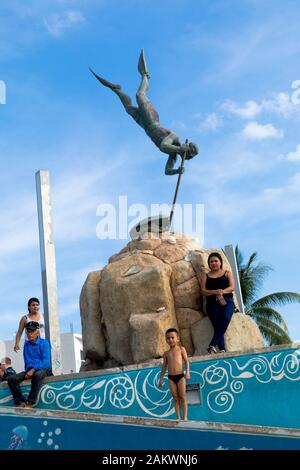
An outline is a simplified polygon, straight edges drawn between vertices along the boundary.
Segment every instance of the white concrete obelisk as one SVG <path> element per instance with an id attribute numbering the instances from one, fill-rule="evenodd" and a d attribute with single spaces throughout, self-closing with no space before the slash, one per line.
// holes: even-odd
<path id="1" fill-rule="evenodd" d="M 55 251 L 52 222 L 52 213 L 50 187 L 50 176 L 48 171 L 40 170 L 36 174 L 37 207 L 38 213 L 40 252 L 42 281 L 43 293 L 43 300 L 45 319 L 45 324 L 46 338 L 50 341 L 51 345 L 52 370 L 54 375 L 58 375 L 62 374 L 62 369 L 61 346 L 58 307 Z"/>
<path id="2" fill-rule="evenodd" d="M 243 301 L 241 288 L 238 269 L 235 255 L 235 251 L 233 247 L 233 245 L 226 245 L 224 249 L 225 254 L 230 264 L 232 271 L 235 283 L 235 292 L 238 304 L 239 310 L 241 313 L 245 313 Z"/>

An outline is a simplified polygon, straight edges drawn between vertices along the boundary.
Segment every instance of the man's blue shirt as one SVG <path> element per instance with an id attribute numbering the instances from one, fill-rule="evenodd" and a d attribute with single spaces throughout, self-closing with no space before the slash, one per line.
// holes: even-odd
<path id="1" fill-rule="evenodd" d="M 43 339 L 38 337 L 34 342 L 25 341 L 23 353 L 24 357 L 25 367 L 25 371 L 33 368 L 33 369 L 37 370 L 51 368 L 50 349 L 50 345 L 47 339 Z"/>

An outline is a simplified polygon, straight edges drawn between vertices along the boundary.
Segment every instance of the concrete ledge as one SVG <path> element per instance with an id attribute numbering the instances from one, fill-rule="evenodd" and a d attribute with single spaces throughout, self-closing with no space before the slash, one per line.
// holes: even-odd
<path id="1" fill-rule="evenodd" d="M 140 370 L 149 368 L 158 367 L 162 364 L 162 359 L 156 359 L 142 363 L 123 366 L 107 369 L 100 369 L 92 371 L 88 371 L 71 374 L 68 374 L 48 377 L 44 379 L 43 383 L 54 382 L 84 378 L 95 377 L 127 372 L 134 370 Z M 271 353 L 277 351 L 282 351 L 292 349 L 300 350 L 300 343 L 291 343 L 291 344 L 275 346 L 263 348 L 251 349 L 247 351 L 240 352 L 238 351 L 234 352 L 220 353 L 212 355 L 195 356 L 189 357 L 190 363 L 199 362 L 215 361 L 219 359 L 223 359 L 246 356 L 253 354 L 260 354 Z M 0 384 L 0 389 L 8 387 L 7 384 Z M 24 385 L 29 384 L 31 381 L 23 381 Z"/>
<path id="2" fill-rule="evenodd" d="M 64 419 L 74 421 L 86 421 L 106 423 L 151 427 L 165 428 L 183 430 L 206 431 L 246 434 L 263 435 L 272 437 L 279 437 L 300 438 L 300 429 L 285 428 L 262 426 L 255 426 L 227 423 L 218 423 L 199 421 L 186 421 L 168 420 L 153 418 L 146 418 L 127 416 L 98 414 L 81 412 L 73 412 L 54 410 L 32 409 L 9 407 L 0 407 L 0 416 L 14 416 L 32 418 Z"/>

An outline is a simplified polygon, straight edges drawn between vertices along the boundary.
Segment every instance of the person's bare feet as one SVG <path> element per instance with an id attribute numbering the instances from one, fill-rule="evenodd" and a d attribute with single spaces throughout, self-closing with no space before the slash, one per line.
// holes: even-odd
<path id="1" fill-rule="evenodd" d="M 18 407 L 23 408 L 27 407 L 26 406 L 26 403 L 24 402 L 20 402 L 18 406 Z"/>
<path id="2" fill-rule="evenodd" d="M 26 404 L 26 408 L 32 408 L 33 407 L 33 403 L 27 402 Z"/>

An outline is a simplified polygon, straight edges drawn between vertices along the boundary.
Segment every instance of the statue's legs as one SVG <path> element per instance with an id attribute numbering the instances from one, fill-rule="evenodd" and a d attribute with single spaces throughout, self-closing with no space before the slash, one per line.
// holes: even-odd
<path id="1" fill-rule="evenodd" d="M 144 105 L 150 103 L 150 100 L 147 98 L 146 93 L 147 92 L 149 88 L 149 84 L 148 75 L 145 73 L 143 73 L 140 85 L 136 94 L 136 99 L 139 106 L 139 107 Z"/>
<path id="2" fill-rule="evenodd" d="M 140 117 L 140 125 L 145 129 L 146 133 L 148 133 L 147 129 L 150 129 L 154 125 L 158 127 L 161 127 L 159 123 L 159 117 L 158 113 L 146 95 L 146 93 L 149 87 L 149 81 L 148 76 L 145 72 L 142 76 L 141 82 L 138 90 L 136 94 L 136 100 L 138 104 L 139 113 Z M 157 142 L 154 139 L 155 144 L 159 146 Z"/>
<path id="3" fill-rule="evenodd" d="M 100 83 L 105 86 L 109 88 L 115 93 L 117 94 L 125 109 L 127 113 L 131 115 L 138 123 L 139 119 L 139 112 L 138 108 L 132 105 L 132 102 L 130 96 L 121 91 L 121 86 L 117 84 L 114 84 L 104 79 L 98 75 L 91 69 L 90 69 L 93 74 Z"/>
<path id="4" fill-rule="evenodd" d="M 113 90 L 118 96 L 126 111 L 129 115 L 131 115 L 136 122 L 139 123 L 139 109 L 136 107 L 132 105 L 132 101 L 130 97 L 119 89 L 114 89 L 116 90 Z"/>

